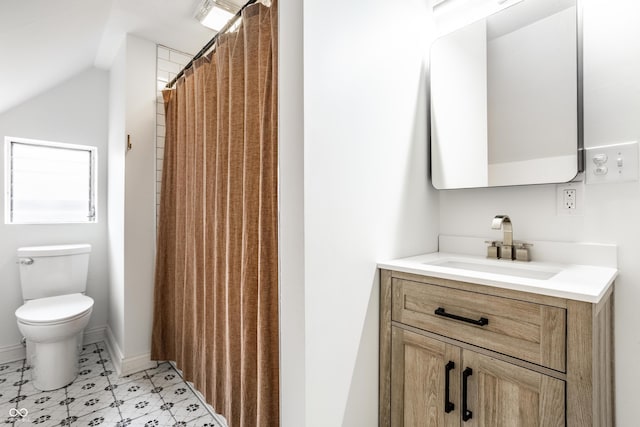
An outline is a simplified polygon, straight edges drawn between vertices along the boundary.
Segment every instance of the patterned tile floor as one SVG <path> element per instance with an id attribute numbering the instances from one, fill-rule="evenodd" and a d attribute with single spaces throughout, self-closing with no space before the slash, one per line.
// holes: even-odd
<path id="1" fill-rule="evenodd" d="M 103 343 L 85 345 L 80 356 L 80 371 L 76 380 L 64 388 L 45 393 L 34 388 L 30 380 L 30 369 L 23 360 L 0 365 L 0 425 L 10 425 L 14 427 L 39 426 L 100 426 L 163 427 L 167 426 L 222 427 L 195 395 L 174 368 L 168 362 L 160 363 L 154 368 L 120 378 L 116 374 Z"/>

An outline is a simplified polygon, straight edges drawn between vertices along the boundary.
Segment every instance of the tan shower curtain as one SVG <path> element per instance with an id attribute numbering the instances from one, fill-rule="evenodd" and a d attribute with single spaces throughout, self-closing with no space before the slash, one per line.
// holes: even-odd
<path id="1" fill-rule="evenodd" d="M 259 3 L 245 8 L 239 30 L 220 37 L 214 52 L 196 62 L 177 83 L 174 90 L 164 92 L 166 117 L 165 154 L 161 190 L 155 287 L 152 356 L 153 360 L 173 360 L 213 407 L 226 417 L 230 427 L 260 426 L 271 427 L 279 425 L 277 229 L 277 12 L 274 0 L 269 8 Z"/>

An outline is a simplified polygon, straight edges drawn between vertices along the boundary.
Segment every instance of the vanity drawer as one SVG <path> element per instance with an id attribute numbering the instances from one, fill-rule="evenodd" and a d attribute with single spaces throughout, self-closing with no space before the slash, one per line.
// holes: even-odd
<path id="1" fill-rule="evenodd" d="M 397 279 L 392 280 L 392 320 L 537 364 L 562 372 L 566 372 L 566 309 L 440 286 Z"/>

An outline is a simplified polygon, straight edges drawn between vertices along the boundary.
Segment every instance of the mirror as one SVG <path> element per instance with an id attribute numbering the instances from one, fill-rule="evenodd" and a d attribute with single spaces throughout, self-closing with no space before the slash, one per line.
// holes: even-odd
<path id="1" fill-rule="evenodd" d="M 566 182 L 571 180 L 583 169 L 580 28 L 577 0 L 525 0 L 436 39 L 432 45 L 430 58 L 431 108 L 431 173 L 433 186 L 438 189 L 471 188 Z"/>

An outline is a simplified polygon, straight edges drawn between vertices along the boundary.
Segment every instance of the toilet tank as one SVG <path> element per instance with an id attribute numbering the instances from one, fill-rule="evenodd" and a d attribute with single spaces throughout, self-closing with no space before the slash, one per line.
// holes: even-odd
<path id="1" fill-rule="evenodd" d="M 23 298 L 25 300 L 77 293 L 85 293 L 91 244 L 75 244 L 71 245 L 39 246 L 18 248 L 17 252 Z"/>

